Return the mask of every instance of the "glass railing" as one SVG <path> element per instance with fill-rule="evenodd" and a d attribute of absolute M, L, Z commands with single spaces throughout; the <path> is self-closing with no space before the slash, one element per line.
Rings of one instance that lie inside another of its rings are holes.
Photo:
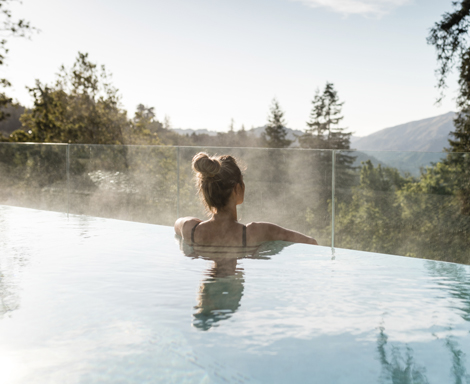
<path fill-rule="evenodd" d="M 0 143 L 0 204 L 11 205 L 66 212 L 68 207 L 67 162 L 68 145 L 39 144 L 29 145 L 13 143 Z"/>
<path fill-rule="evenodd" d="M 335 243 L 337 247 L 457 262 L 470 264 L 470 153 L 449 153 L 346 151 L 337 151 L 335 171 Z M 347 166 L 348 161 L 353 161 L 353 167 Z"/>
<path fill-rule="evenodd" d="M 177 215 L 178 184 L 177 165 L 177 157 L 178 149 L 174 147 L 156 146 L 115 146 L 93 145 L 69 145 L 69 199 L 68 212 L 72 213 L 167 225 L 173 224 Z"/>
<path fill-rule="evenodd" d="M 246 223 L 253 221 L 270 221 L 314 236 L 321 245 L 458 262 L 470 264 L 470 153 L 428 153 L 244 148 L 76 145 L 0 143 L 0 204 L 11 205 L 166 225 L 172 225 L 177 217 L 193 215 L 203 218 L 205 213 L 196 193 L 191 168 L 191 158 L 198 152 L 205 151 L 211 154 L 230 154 L 236 157 L 244 169 L 246 188 L 245 203 L 239 207 L 240 221 Z"/>

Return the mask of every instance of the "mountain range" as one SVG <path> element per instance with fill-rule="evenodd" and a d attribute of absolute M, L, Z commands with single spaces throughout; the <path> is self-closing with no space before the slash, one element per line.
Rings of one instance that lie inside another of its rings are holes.
<path fill-rule="evenodd" d="M 454 129 L 453 121 L 456 116 L 456 112 L 449 112 L 442 115 L 407 123 L 384 129 L 363 137 L 352 137 L 351 148 L 358 150 L 355 165 L 359 166 L 361 162 L 369 159 L 375 164 L 397 168 L 404 174 L 408 173 L 414 176 L 418 176 L 423 168 L 431 165 L 440 161 L 447 155 L 443 150 L 449 146 L 449 135 Z"/>
<path fill-rule="evenodd" d="M 454 130 L 453 120 L 457 117 L 455 112 L 449 112 L 445 114 L 407 123 L 384 129 L 363 137 L 352 137 L 351 144 L 351 148 L 359 150 L 388 151 L 408 151 L 431 152 L 442 152 L 444 148 L 449 146 L 448 141 L 449 133 Z"/>
<path fill-rule="evenodd" d="M 454 130 L 453 120 L 457 114 L 454 112 L 449 112 L 442 115 L 402 124 L 388 128 L 382 129 L 364 137 L 351 136 L 351 148 L 356 150 L 377 151 L 406 151 L 429 152 L 442 152 L 444 148 L 448 146 L 449 133 Z M 205 129 L 174 129 L 176 133 L 191 135 L 192 133 L 199 134 L 206 134 L 212 136 L 218 135 L 216 131 L 212 131 Z M 292 147 L 299 147 L 297 137 L 303 134 L 305 131 L 290 128 L 286 128 L 287 132 L 287 139 L 293 140 Z M 249 129 L 247 133 L 259 137 L 264 132 L 265 126 Z"/>
<path fill-rule="evenodd" d="M 383 129 L 363 137 L 351 136 L 351 149 L 357 149 L 355 165 L 359 166 L 363 161 L 370 160 L 374 163 L 397 168 L 404 173 L 409 173 L 415 176 L 419 175 L 421 168 L 439 161 L 446 156 L 444 149 L 449 146 L 449 133 L 454 130 L 453 120 L 456 116 L 456 112 L 449 112 L 438 116 L 410 122 Z M 303 135 L 304 131 L 287 128 L 287 139 L 293 140 L 291 147 L 299 147 L 297 136 Z M 181 134 L 203 133 L 216 136 L 217 132 L 205 130 L 175 129 L 174 131 Z M 264 131 L 264 127 L 248 129 L 247 133 L 259 137 Z"/>

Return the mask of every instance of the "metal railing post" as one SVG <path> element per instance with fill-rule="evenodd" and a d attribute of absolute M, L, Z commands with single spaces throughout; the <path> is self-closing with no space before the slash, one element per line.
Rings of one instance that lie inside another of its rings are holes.
<path fill-rule="evenodd" d="M 177 218 L 181 217 L 180 216 L 180 148 L 178 145 L 177 150 Z"/>
<path fill-rule="evenodd" d="M 67 198 L 67 217 L 69 217 L 70 197 L 70 144 L 67 144 L 66 149 L 66 178 Z"/>
<path fill-rule="evenodd" d="M 332 208 L 331 212 L 332 216 L 331 221 L 331 246 L 333 253 L 334 251 L 335 229 L 335 165 L 336 151 L 332 149 Z"/>

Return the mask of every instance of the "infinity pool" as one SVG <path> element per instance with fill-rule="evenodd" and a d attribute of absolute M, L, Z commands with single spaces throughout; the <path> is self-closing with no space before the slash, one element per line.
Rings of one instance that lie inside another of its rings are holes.
<path fill-rule="evenodd" d="M 170 227 L 106 219 L 0 206 L 0 383 L 320 383 L 470 383 L 470 266 L 338 249 L 334 257 L 330 248 L 286 243 L 267 244 L 254 255 L 217 263 L 194 254 L 176 238 Z"/>

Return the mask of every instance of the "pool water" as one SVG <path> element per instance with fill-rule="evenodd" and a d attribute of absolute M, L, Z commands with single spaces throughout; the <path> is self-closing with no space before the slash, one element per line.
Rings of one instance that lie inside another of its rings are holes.
<path fill-rule="evenodd" d="M 177 238 L 170 227 L 10 207 L 0 205 L 0 383 L 316 383 L 470 383 L 470 266 L 340 249 L 333 256 L 330 248 L 297 244 L 277 243 L 267 244 L 256 253 L 238 259 L 231 256 L 197 256 Z"/>

